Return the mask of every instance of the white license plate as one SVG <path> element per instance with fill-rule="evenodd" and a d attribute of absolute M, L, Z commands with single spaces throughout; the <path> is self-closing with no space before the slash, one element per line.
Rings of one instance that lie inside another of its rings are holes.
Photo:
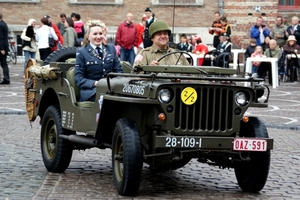
<path fill-rule="evenodd" d="M 202 142 L 201 138 L 187 137 L 166 137 L 166 142 L 165 147 L 180 148 L 201 148 L 201 142 Z"/>
<path fill-rule="evenodd" d="M 238 151 L 267 151 L 267 141 L 262 139 L 251 139 L 239 138 L 235 138 L 233 142 L 233 150 Z"/>

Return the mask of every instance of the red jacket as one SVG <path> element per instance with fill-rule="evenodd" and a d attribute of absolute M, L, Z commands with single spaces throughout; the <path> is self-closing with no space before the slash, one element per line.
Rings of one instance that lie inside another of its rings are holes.
<path fill-rule="evenodd" d="M 139 40 L 138 41 L 138 45 L 136 46 L 138 46 L 142 43 L 143 43 L 144 30 L 145 28 L 142 23 L 138 23 L 136 26 L 139 36 L 138 38 Z"/>
<path fill-rule="evenodd" d="M 119 44 L 122 48 L 126 49 L 130 49 L 135 46 L 138 46 L 139 37 L 138 32 L 136 27 L 133 23 L 129 24 L 128 24 L 125 22 L 124 22 L 119 25 L 116 35 L 116 42 L 118 46 Z"/>
<path fill-rule="evenodd" d="M 64 41 L 63 37 L 60 32 L 60 31 L 57 26 L 56 24 L 52 23 L 52 27 L 54 30 L 58 38 L 58 41 L 55 41 L 55 46 L 51 48 L 52 53 L 53 51 L 57 50 L 57 45 L 59 41 L 63 47 Z"/>

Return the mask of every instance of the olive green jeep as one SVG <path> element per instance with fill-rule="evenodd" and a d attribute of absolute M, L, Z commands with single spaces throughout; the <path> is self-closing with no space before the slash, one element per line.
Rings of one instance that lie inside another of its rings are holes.
<path fill-rule="evenodd" d="M 269 90 L 267 86 L 258 84 L 262 79 L 233 76 L 237 70 L 216 67 L 168 65 L 160 66 L 142 66 L 134 68 L 125 62 L 121 62 L 125 73 L 110 73 L 98 82 L 96 98 L 96 102 L 78 102 L 80 88 L 74 83 L 74 63 L 70 62 L 70 58 L 75 58 L 76 48 L 65 48 L 54 52 L 46 59 L 43 66 L 39 66 L 31 59 L 27 64 L 25 82 L 25 93 L 28 118 L 32 122 L 39 115 L 41 127 L 41 150 L 44 164 L 48 171 L 62 173 L 67 169 L 71 160 L 73 150 L 81 150 L 95 147 L 101 149 L 110 148 L 112 152 L 112 163 L 114 183 L 120 195 L 136 195 L 140 186 L 143 162 L 147 164 L 154 170 L 175 170 L 182 167 L 195 158 L 199 162 L 224 168 L 234 168 L 238 184 L 243 191 L 256 192 L 262 190 L 267 180 L 270 163 L 270 151 L 273 147 L 273 139 L 269 138 L 265 124 L 259 119 L 245 114 L 249 107 L 268 107 Z M 183 52 L 177 52 L 179 56 L 183 56 Z M 263 93 L 266 98 L 262 100 Z"/>

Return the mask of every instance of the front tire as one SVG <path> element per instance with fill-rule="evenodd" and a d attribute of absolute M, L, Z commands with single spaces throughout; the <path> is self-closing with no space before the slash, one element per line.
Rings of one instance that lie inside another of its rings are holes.
<path fill-rule="evenodd" d="M 136 124 L 133 120 L 124 118 L 118 120 L 115 127 L 113 135 L 112 144 L 112 163 L 114 182 L 115 185 L 119 194 L 125 196 L 132 196 L 136 194 L 138 190 L 140 185 L 142 166 L 142 158 L 141 143 L 138 128 Z"/>
<path fill-rule="evenodd" d="M 249 152 L 241 154 L 243 158 L 244 157 L 249 157 L 251 161 L 242 161 L 234 167 L 237 180 L 240 187 L 243 191 L 248 192 L 257 192 L 262 190 L 267 180 L 268 175 L 269 171 L 271 156 L 270 149 L 265 152 Z M 265 138 L 269 138 L 267 130 L 265 124 L 259 119 L 255 117 L 249 117 L 249 122 L 247 123 L 242 122 L 240 136 L 248 137 Z"/>
<path fill-rule="evenodd" d="M 62 127 L 61 120 L 61 116 L 59 108 L 56 106 L 52 105 L 47 108 L 42 120 L 41 133 L 41 150 L 44 164 L 48 171 L 52 172 L 61 173 L 65 171 L 68 167 L 71 160 L 73 149 L 70 142 L 66 140 L 59 137 L 61 135 L 67 135 L 71 133 Z"/>

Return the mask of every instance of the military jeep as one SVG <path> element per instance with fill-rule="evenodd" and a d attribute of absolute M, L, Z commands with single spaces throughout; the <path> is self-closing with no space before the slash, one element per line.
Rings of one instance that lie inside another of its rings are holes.
<path fill-rule="evenodd" d="M 44 66 L 40 66 L 30 59 L 27 64 L 25 82 L 25 90 L 27 113 L 30 121 L 34 121 L 36 117 L 40 116 L 41 132 L 41 151 L 44 164 L 48 171 L 62 173 L 67 169 L 71 160 L 73 150 L 81 150 L 95 147 L 101 149 L 111 148 L 112 152 L 112 163 L 114 183 L 120 195 L 136 195 L 140 186 L 143 163 L 148 164 L 152 170 L 175 170 L 187 164 L 191 159 L 195 159 L 199 162 L 223 168 L 234 168 L 238 184 L 243 191 L 252 192 L 257 192 L 263 189 L 267 179 L 270 165 L 270 151 L 273 147 L 273 139 L 269 138 L 265 124 L 258 118 L 244 114 L 249 107 L 268 107 L 269 91 L 267 86 L 258 84 L 262 80 L 257 78 L 233 76 L 237 70 L 207 66 L 181 66 L 177 65 L 157 66 L 142 66 L 137 70 L 125 62 L 121 63 L 125 73 L 110 73 L 98 82 L 96 98 L 96 102 L 79 102 L 79 89 L 74 82 L 74 63 L 69 62 L 70 58 L 75 58 L 76 48 L 65 48 L 54 52 L 45 61 Z M 178 52 L 181 57 L 183 52 Z M 262 99 L 262 95 L 267 98 Z"/>

